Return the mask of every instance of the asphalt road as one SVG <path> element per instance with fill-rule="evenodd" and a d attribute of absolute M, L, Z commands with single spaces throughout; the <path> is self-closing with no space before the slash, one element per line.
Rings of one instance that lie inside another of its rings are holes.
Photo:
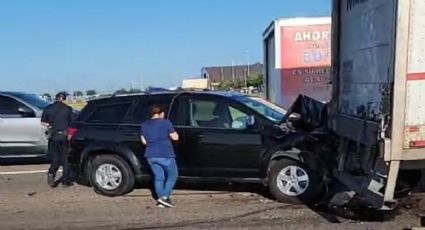
<path fill-rule="evenodd" d="M 2 165 L 0 169 L 0 230 L 17 229 L 207 229 L 323 229 L 365 229 L 400 230 L 407 227 L 418 226 L 419 220 L 417 215 L 425 205 L 425 194 L 416 194 L 403 202 L 400 209 L 386 221 L 356 221 L 343 219 L 326 212 L 315 211 L 302 205 L 293 205 L 278 203 L 267 198 L 264 189 L 254 186 L 245 187 L 220 185 L 221 186 L 185 185 L 176 190 L 173 197 L 177 207 L 172 209 L 157 209 L 148 189 L 138 189 L 127 195 L 122 197 L 109 198 L 98 195 L 89 188 L 77 185 L 67 189 L 59 187 L 51 190 L 46 184 L 46 173 L 47 165 L 28 165 L 6 166 Z"/>

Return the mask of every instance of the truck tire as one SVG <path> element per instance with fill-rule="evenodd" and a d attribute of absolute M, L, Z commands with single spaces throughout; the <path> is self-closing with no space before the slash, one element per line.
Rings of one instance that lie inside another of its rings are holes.
<path fill-rule="evenodd" d="M 119 156 L 111 155 L 97 155 L 93 160 L 91 165 L 90 176 L 90 181 L 96 193 L 103 195 L 112 197 L 124 195 L 130 192 L 134 189 L 135 179 L 134 174 L 128 163 Z"/>
<path fill-rule="evenodd" d="M 323 184 L 318 173 L 313 173 L 306 165 L 294 160 L 284 158 L 270 163 L 269 170 L 268 181 L 270 192 L 274 198 L 280 202 L 295 204 L 310 204 L 316 201 L 322 195 L 323 189 Z"/>

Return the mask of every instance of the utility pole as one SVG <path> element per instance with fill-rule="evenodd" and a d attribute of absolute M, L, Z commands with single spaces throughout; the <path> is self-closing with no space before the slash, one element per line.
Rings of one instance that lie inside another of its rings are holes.
<path fill-rule="evenodd" d="M 143 91 L 143 72 L 141 72 L 140 79 L 140 90 Z"/>
<path fill-rule="evenodd" d="M 249 71 L 249 66 L 247 70 L 245 67 L 244 72 L 244 85 L 246 89 L 247 87 L 247 71 Z"/>
<path fill-rule="evenodd" d="M 133 92 L 135 89 L 136 91 L 137 82 L 131 81 L 130 82 L 130 90 L 128 91 Z"/>
<path fill-rule="evenodd" d="M 221 67 L 221 81 L 224 82 L 224 74 L 223 67 Z"/>
<path fill-rule="evenodd" d="M 232 58 L 232 81 L 234 82 L 235 81 L 235 77 L 234 66 L 234 61 Z"/>
<path fill-rule="evenodd" d="M 250 61 L 249 50 L 246 51 L 247 61 L 247 74 L 249 77 L 250 73 Z"/>

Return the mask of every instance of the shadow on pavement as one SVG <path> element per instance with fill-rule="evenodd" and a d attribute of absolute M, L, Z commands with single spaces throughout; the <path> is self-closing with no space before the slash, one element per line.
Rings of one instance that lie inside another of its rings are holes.
<path fill-rule="evenodd" d="M 422 175 L 421 180 L 416 188 L 415 187 L 415 192 L 425 192 L 425 169 L 423 170 L 422 171 Z"/>
<path fill-rule="evenodd" d="M 379 211 L 371 209 L 355 207 L 331 208 L 324 202 L 313 205 L 296 205 L 286 204 L 282 203 L 274 208 L 278 209 L 285 208 L 306 207 L 321 217 L 328 222 L 336 224 L 341 223 L 349 219 L 355 221 L 382 222 L 394 220 L 395 217 L 401 213 L 404 205 L 401 203 L 398 209 L 389 212 Z M 251 197 L 255 197 L 258 199 L 268 199 L 271 203 L 274 200 L 268 191 L 268 189 L 260 184 L 238 184 L 218 183 L 180 182 L 176 187 L 173 196 L 178 197 L 197 195 L 204 196 L 208 199 L 215 195 L 230 194 L 237 192 L 243 192 L 252 193 Z M 234 219 L 239 217 L 230 217 L 225 220 L 215 220 L 212 222 L 203 222 L 203 221 L 187 223 L 183 223 L 178 227 L 187 227 L 192 225 L 210 224 L 222 221 L 227 221 L 227 219 Z M 149 189 L 152 195 L 126 195 L 130 197 L 153 197 L 152 186 L 146 185 L 139 185 L 139 188 Z M 256 213 L 247 213 L 240 217 L 252 215 Z M 147 227 L 147 229 L 155 229 L 158 227 Z M 172 228 L 175 226 L 161 226 L 166 228 L 170 227 Z M 184 194 L 179 190 L 185 190 Z"/>
<path fill-rule="evenodd" d="M 214 182 L 215 183 L 199 182 L 178 182 L 174 190 L 173 196 L 181 196 L 202 195 L 209 196 L 214 195 L 225 194 L 229 194 L 237 192 L 243 192 L 252 193 L 253 197 L 256 194 L 264 198 L 268 199 L 272 199 L 269 194 L 267 188 L 259 184 L 247 184 L 231 183 L 233 184 Z M 137 189 L 146 189 L 150 190 L 151 195 L 125 195 L 131 197 L 148 197 L 150 196 L 154 199 L 156 199 L 155 195 L 154 197 L 153 186 L 148 182 L 144 183 L 135 185 Z M 192 192 L 186 192 L 182 193 L 181 190 L 188 191 L 194 191 Z"/>
<path fill-rule="evenodd" d="M 318 204 L 314 206 L 308 206 L 310 210 L 311 210 L 317 214 L 330 223 L 342 223 L 341 219 L 346 220 L 348 219 L 353 221 L 376 222 L 382 222 L 394 220 L 396 216 L 400 214 L 400 210 L 386 211 L 380 211 L 371 209 L 355 207 L 343 207 L 331 208 L 327 206 L 329 205 L 323 204 Z"/>
<path fill-rule="evenodd" d="M 271 202 L 275 202 L 268 191 L 268 189 L 260 184 L 243 184 L 215 183 L 183 182 L 179 182 L 174 191 L 173 197 L 180 197 L 196 195 L 204 195 L 208 199 L 215 195 L 232 194 L 236 192 L 241 192 L 252 193 L 252 196 L 258 199 L 266 199 Z M 320 216 L 329 223 L 343 223 L 340 219 L 341 216 L 349 216 L 341 210 L 330 210 L 326 204 L 308 205 L 296 205 L 282 203 L 270 209 L 294 209 L 306 207 Z M 171 226 L 165 226 L 145 227 L 141 229 L 175 228 L 173 227 L 188 227 L 196 225 L 220 223 L 226 221 L 258 214 L 264 211 L 270 210 L 269 208 L 251 212 L 238 216 L 228 217 L 228 218 L 210 221 L 199 221 L 187 223 L 181 223 Z M 143 195 L 125 195 L 129 197 L 151 197 L 156 200 L 153 194 L 152 186 L 146 184 L 142 185 L 137 188 L 149 189 L 151 194 Z M 373 219 L 377 221 L 382 220 L 375 215 Z M 184 194 L 179 190 L 185 190 Z"/>
<path fill-rule="evenodd" d="M 296 209 L 300 207 L 301 206 L 291 205 L 279 205 L 281 206 L 260 209 L 244 213 L 245 214 L 236 215 L 223 218 L 215 219 L 211 220 L 211 218 L 206 219 L 204 220 L 184 221 L 177 223 L 163 225 L 149 226 L 145 226 L 138 228 L 126 228 L 126 230 L 149 229 L 161 229 L 182 228 L 186 228 L 195 227 L 201 225 L 222 224 L 220 223 L 234 221 L 240 219 L 256 215 L 267 212 L 273 210 L 281 210 Z"/>

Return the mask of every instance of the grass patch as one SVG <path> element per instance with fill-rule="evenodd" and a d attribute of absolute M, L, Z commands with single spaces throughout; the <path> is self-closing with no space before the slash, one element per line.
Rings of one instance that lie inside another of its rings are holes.
<path fill-rule="evenodd" d="M 77 110 L 81 110 L 86 106 L 87 102 L 86 101 L 78 100 L 80 101 L 68 102 L 67 103 L 68 105 Z"/>

